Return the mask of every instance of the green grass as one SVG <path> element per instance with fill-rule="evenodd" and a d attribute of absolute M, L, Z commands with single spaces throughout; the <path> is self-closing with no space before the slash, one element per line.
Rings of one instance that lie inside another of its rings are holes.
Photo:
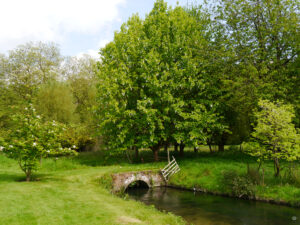
<path fill-rule="evenodd" d="M 246 155 L 238 151 L 226 151 L 224 152 L 211 154 L 207 152 L 201 152 L 196 154 L 189 152 L 184 159 L 178 158 L 178 164 L 180 165 L 181 171 L 172 177 L 169 184 L 190 188 L 197 188 L 206 190 L 212 192 L 223 194 L 234 195 L 232 192 L 232 188 L 224 179 L 224 174 L 229 171 L 234 171 L 238 176 L 245 177 L 247 176 L 247 164 L 252 168 L 257 168 L 258 164 L 255 158 Z M 256 198 L 288 202 L 292 205 L 296 206 L 300 206 L 300 189 L 299 185 L 288 182 L 284 177 L 285 170 L 282 171 L 282 177 L 278 178 L 274 177 L 274 169 L 272 161 L 265 163 L 265 174 L 264 185 L 261 184 L 257 185 L 253 185 L 254 194 Z M 287 163 L 282 163 L 282 166 L 287 166 Z M 299 171 L 300 167 L 298 162 L 297 166 Z"/>
<path fill-rule="evenodd" d="M 160 212 L 154 208 L 132 200 L 125 199 L 115 196 L 99 184 L 99 179 L 103 174 L 117 171 L 128 170 L 136 170 L 141 169 L 139 165 L 130 166 L 125 164 L 116 166 L 100 166 L 107 163 L 100 155 L 86 154 L 72 159 L 62 158 L 55 160 L 49 159 L 43 160 L 42 167 L 36 175 L 34 182 L 23 182 L 24 178 L 24 174 L 19 169 L 15 161 L 6 158 L 0 154 L 0 225 L 13 224 L 13 225 L 22 224 L 30 225 L 41 224 L 77 224 L 141 224 L 184 224 L 183 220 L 179 217 L 173 215 Z M 143 165 L 143 168 L 154 168 L 150 165 Z"/>
<path fill-rule="evenodd" d="M 124 153 L 108 151 L 89 153 L 84 153 L 72 158 L 47 159 L 43 160 L 41 168 L 35 175 L 35 181 L 29 183 L 23 181 L 25 177 L 15 161 L 0 154 L 0 225 L 13 224 L 31 225 L 38 224 L 138 224 L 184 224 L 183 220 L 179 217 L 161 212 L 152 207 L 135 201 L 129 200 L 125 197 L 118 197 L 112 194 L 105 186 L 109 186 L 101 178 L 112 173 L 128 171 L 149 170 L 158 170 L 166 165 L 166 153 L 161 150 L 160 155 L 163 160 L 157 163 L 152 163 L 152 152 L 145 150 L 139 154 L 144 163 L 139 159 L 133 164 L 129 164 Z M 227 150 L 222 153 L 210 154 L 206 148 L 201 148 L 201 152 L 195 153 L 190 149 L 185 153 L 185 157 L 181 158 L 175 153 L 171 151 L 171 155 L 175 156 L 181 169 L 179 173 L 173 176 L 170 181 L 171 184 L 189 188 L 197 187 L 208 191 L 228 194 L 232 194 L 232 189 L 224 181 L 224 174 L 229 171 L 236 171 L 237 176 L 244 176 L 247 172 L 247 163 L 252 167 L 257 166 L 257 160 L 238 151 Z M 294 205 L 300 205 L 300 190 L 299 186 L 286 182 L 283 178 L 274 178 L 273 173 L 273 163 L 269 161 L 266 165 L 265 185 L 254 185 L 255 196 L 260 198 L 280 200 L 289 202 Z"/>

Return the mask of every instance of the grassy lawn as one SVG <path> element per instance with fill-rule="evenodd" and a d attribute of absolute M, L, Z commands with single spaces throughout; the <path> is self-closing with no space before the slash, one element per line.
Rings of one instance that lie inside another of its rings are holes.
<path fill-rule="evenodd" d="M 90 164 L 97 163 L 94 157 L 90 156 L 73 159 L 59 159 L 56 161 L 50 159 L 44 160 L 41 170 L 37 174 L 36 181 L 30 182 L 23 182 L 24 175 L 19 169 L 15 161 L 6 158 L 0 154 L 0 216 L 0 225 L 13 224 L 26 224 L 30 225 L 39 224 L 77 224 L 149 224 L 183 224 L 182 219 L 173 215 L 160 212 L 154 208 L 135 201 L 124 199 L 113 195 L 107 190 L 99 185 L 99 178 L 103 173 L 133 169 L 131 170 L 140 169 L 138 165 L 125 167 L 121 165 L 115 166 L 94 166 Z M 152 169 L 151 165 L 143 165 L 143 168 L 147 168 Z"/>
<path fill-rule="evenodd" d="M 166 153 L 161 151 L 160 156 L 165 160 L 156 164 L 152 162 L 152 151 L 141 151 L 140 157 L 143 158 L 143 164 L 139 159 L 134 165 L 127 162 L 125 154 L 116 152 L 110 152 L 84 153 L 72 158 L 48 159 L 43 160 L 41 168 L 36 174 L 35 181 L 29 183 L 23 181 L 25 177 L 19 168 L 16 162 L 0 154 L 0 224 L 77 224 L 180 224 L 184 224 L 181 218 L 173 215 L 160 212 L 154 208 L 131 200 L 125 197 L 117 197 L 100 185 L 100 180 L 103 175 L 116 172 L 144 170 L 156 170 L 166 165 Z M 223 153 L 210 154 L 205 148 L 198 153 L 187 151 L 184 158 L 180 158 L 175 152 L 170 153 L 176 157 L 181 171 L 170 179 L 170 184 L 191 188 L 195 187 L 214 192 L 232 194 L 233 189 L 224 178 L 225 174 L 229 171 L 235 171 L 235 176 L 244 176 L 247 172 L 247 164 L 253 168 L 258 165 L 255 159 L 240 152 L 227 150 Z M 298 206 L 300 202 L 300 189 L 297 183 L 293 184 L 287 182 L 282 178 L 273 178 L 273 164 L 269 161 L 265 167 L 265 185 L 253 185 L 252 190 L 256 197 L 286 201 Z"/>

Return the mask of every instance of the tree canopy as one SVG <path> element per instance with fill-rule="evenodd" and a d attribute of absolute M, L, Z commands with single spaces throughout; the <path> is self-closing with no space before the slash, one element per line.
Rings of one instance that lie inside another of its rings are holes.
<path fill-rule="evenodd" d="M 213 98 L 220 92 L 213 84 L 217 82 L 208 70 L 210 64 L 208 54 L 209 44 L 205 37 L 206 33 L 205 26 L 180 7 L 168 8 L 164 1 L 156 1 L 153 9 L 144 20 L 135 15 L 122 25 L 120 32 L 115 33 L 114 40 L 101 50 L 101 61 L 98 68 L 98 74 L 100 81 L 98 88 L 99 92 L 98 100 L 100 104 L 99 112 L 100 128 L 109 143 L 122 148 L 128 148 L 132 146 L 143 147 L 150 147 L 153 151 L 157 161 L 157 152 L 164 142 L 171 141 L 190 143 L 194 145 L 205 142 L 207 135 L 205 131 L 205 121 L 209 120 L 215 129 L 224 130 L 223 126 L 219 123 L 219 117 L 216 111 L 218 104 Z"/>

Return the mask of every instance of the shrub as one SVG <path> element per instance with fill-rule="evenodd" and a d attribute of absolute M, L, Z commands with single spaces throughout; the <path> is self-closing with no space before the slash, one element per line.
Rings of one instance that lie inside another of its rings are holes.
<path fill-rule="evenodd" d="M 236 171 L 225 171 L 223 175 L 224 175 L 224 179 L 223 182 L 226 188 L 231 189 L 232 194 L 237 197 L 242 198 L 250 198 L 254 196 L 255 196 L 255 190 L 254 186 L 252 182 L 249 178 L 248 176 L 238 175 Z"/>
<path fill-rule="evenodd" d="M 87 129 L 83 126 L 81 126 L 69 125 L 65 131 L 62 136 L 62 146 L 68 148 L 73 146 L 74 144 L 76 147 L 77 151 L 81 152 L 85 150 L 87 146 L 90 146 L 95 144 L 95 140 L 88 134 Z"/>

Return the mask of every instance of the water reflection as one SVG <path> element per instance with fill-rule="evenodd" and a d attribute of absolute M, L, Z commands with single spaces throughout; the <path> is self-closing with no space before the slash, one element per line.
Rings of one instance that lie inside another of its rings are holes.
<path fill-rule="evenodd" d="M 168 188 L 157 188 L 153 189 L 132 189 L 128 190 L 129 196 L 133 199 L 141 201 L 149 205 L 153 205 L 160 210 L 166 210 L 182 217 L 187 221 L 195 225 L 266 225 L 289 225 L 300 224 L 300 210 L 296 208 L 274 205 L 266 203 L 243 200 L 238 199 L 215 196 Z"/>

